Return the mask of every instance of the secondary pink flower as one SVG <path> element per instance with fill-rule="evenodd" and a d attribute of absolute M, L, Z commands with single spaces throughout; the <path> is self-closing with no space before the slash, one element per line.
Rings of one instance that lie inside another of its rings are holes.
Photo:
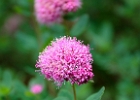
<path fill-rule="evenodd" d="M 54 0 L 35 0 L 35 11 L 36 17 L 39 22 L 43 24 L 50 24 L 55 22 L 59 22 L 61 19 L 61 17 L 63 13 L 59 5 L 55 3 L 54 4 Z"/>
<path fill-rule="evenodd" d="M 89 80 L 94 76 L 92 70 L 92 66 L 91 64 L 93 60 L 91 55 L 89 46 L 84 45 L 81 41 L 77 40 L 76 38 L 66 37 L 64 36 L 52 42 L 51 45 L 46 47 L 42 53 L 40 53 L 39 58 L 36 65 L 37 68 L 40 68 L 42 74 L 44 74 L 46 78 L 50 80 L 54 80 L 55 84 L 56 82 L 58 86 L 61 86 L 64 81 L 70 81 L 72 85 L 73 84 L 75 83 L 79 85 L 85 83 Z"/>
<path fill-rule="evenodd" d="M 35 84 L 31 86 L 30 91 L 35 94 L 38 94 L 42 92 L 43 88 L 44 87 L 40 84 Z"/>
<path fill-rule="evenodd" d="M 62 19 L 63 14 L 67 12 L 72 12 L 77 10 L 81 5 L 81 1 L 79 0 L 35 0 L 35 11 L 36 17 L 38 21 L 39 22 L 43 24 L 51 24 L 56 22 L 60 22 Z"/>
<path fill-rule="evenodd" d="M 79 0 L 65 0 L 65 2 L 62 6 L 62 9 L 67 12 L 73 12 L 77 10 L 77 9 L 81 7 L 81 1 Z"/>

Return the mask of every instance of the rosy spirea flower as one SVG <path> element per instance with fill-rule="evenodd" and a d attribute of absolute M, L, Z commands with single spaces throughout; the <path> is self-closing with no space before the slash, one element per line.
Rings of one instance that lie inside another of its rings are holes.
<path fill-rule="evenodd" d="M 43 88 L 44 87 L 40 84 L 35 84 L 31 86 L 30 91 L 34 94 L 38 94 L 42 92 Z"/>
<path fill-rule="evenodd" d="M 54 80 L 55 84 L 56 82 L 58 86 L 61 86 L 64 81 L 69 81 L 72 83 L 70 84 L 75 84 L 75 83 L 79 85 L 85 83 L 89 80 L 94 76 L 92 70 L 92 66 L 91 64 L 93 60 L 91 55 L 89 46 L 84 45 L 81 41 L 77 40 L 76 38 L 66 37 L 64 36 L 52 42 L 51 45 L 46 47 L 42 53 L 40 53 L 39 58 L 36 65 L 37 68 L 40 68 L 41 73 L 45 75 L 46 78 L 50 80 Z"/>
<path fill-rule="evenodd" d="M 79 7 L 80 9 L 81 4 L 80 0 L 35 0 L 35 11 L 36 17 L 39 22 L 43 24 L 51 24 L 56 22 L 60 22 L 62 19 L 63 14 L 67 12 L 71 12 L 76 11 Z"/>
<path fill-rule="evenodd" d="M 60 21 L 61 19 L 61 18 L 63 11 L 62 13 L 61 8 L 54 3 L 54 0 L 35 0 L 35 9 L 36 17 L 39 22 L 43 24 L 49 24 Z"/>
<path fill-rule="evenodd" d="M 81 1 L 79 0 L 65 0 L 65 2 L 62 6 L 62 9 L 67 12 L 73 12 L 77 10 L 77 9 L 81 7 Z"/>

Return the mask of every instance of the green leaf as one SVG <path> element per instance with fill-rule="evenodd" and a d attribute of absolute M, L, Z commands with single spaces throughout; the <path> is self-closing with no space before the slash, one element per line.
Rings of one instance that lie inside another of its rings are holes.
<path fill-rule="evenodd" d="M 101 98 L 104 92 L 105 88 L 106 87 L 102 87 L 98 92 L 88 97 L 86 100 L 101 100 Z"/>
<path fill-rule="evenodd" d="M 112 47 L 113 32 L 113 29 L 111 23 L 107 22 L 103 22 L 99 30 L 96 32 L 94 28 L 94 31 L 91 27 L 88 32 L 92 35 L 93 42 L 95 45 L 97 49 L 98 47 L 98 50 L 102 51 L 100 52 L 105 52 L 109 51 Z"/>
<path fill-rule="evenodd" d="M 67 98 L 67 100 L 72 100 L 73 98 L 72 94 L 67 90 L 63 89 L 62 88 L 58 94 L 58 96 L 61 96 Z"/>
<path fill-rule="evenodd" d="M 55 24 L 49 27 L 50 28 L 50 32 L 51 30 L 54 34 L 55 32 L 55 35 L 59 37 L 64 34 L 65 28 L 63 25 L 59 24 Z"/>
<path fill-rule="evenodd" d="M 20 81 L 18 80 L 14 80 L 14 83 L 13 88 L 19 93 L 23 95 L 22 93 L 24 93 L 27 89 L 25 85 Z M 19 89 L 19 87 L 20 87 L 20 88 Z"/>
<path fill-rule="evenodd" d="M 0 85 L 0 96 L 5 96 L 9 94 L 10 90 L 10 88 L 5 85 L 1 84 Z"/>
<path fill-rule="evenodd" d="M 36 37 L 31 36 L 33 35 L 25 34 L 24 32 L 18 31 L 18 34 L 16 34 L 17 44 L 18 48 L 16 48 L 20 50 L 19 51 L 23 52 L 24 51 L 37 50 L 37 42 L 35 38 Z"/>
<path fill-rule="evenodd" d="M 32 91 L 27 90 L 29 91 L 25 91 L 25 96 L 30 97 L 35 95 L 31 92 Z"/>
<path fill-rule="evenodd" d="M 29 87 L 30 87 L 34 84 L 41 84 L 44 88 L 46 84 L 44 79 L 45 78 L 37 74 L 37 76 L 36 77 L 31 79 L 29 83 Z"/>
<path fill-rule="evenodd" d="M 111 42 L 110 41 L 112 40 L 113 34 L 113 29 L 111 23 L 107 22 L 102 23 L 102 26 L 100 28 L 99 33 L 101 37 L 107 41 Z"/>
<path fill-rule="evenodd" d="M 71 35 L 74 36 L 78 36 L 82 34 L 85 30 L 87 26 L 89 18 L 88 15 L 84 15 L 81 17 L 80 18 L 76 24 L 75 22 L 75 24 L 72 28 L 70 32 Z"/>
<path fill-rule="evenodd" d="M 52 100 L 69 100 L 69 99 L 65 97 L 60 96 L 58 97 L 57 97 L 54 99 Z"/>
<path fill-rule="evenodd" d="M 3 83 L 6 85 L 4 86 L 11 87 L 12 83 L 12 75 L 10 71 L 9 70 L 5 70 L 3 74 Z"/>

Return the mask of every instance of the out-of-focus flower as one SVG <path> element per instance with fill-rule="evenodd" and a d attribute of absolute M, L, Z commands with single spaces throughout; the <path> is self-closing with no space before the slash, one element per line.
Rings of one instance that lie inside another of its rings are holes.
<path fill-rule="evenodd" d="M 10 33 L 14 33 L 18 28 L 23 20 L 23 17 L 19 15 L 13 15 L 9 17 L 5 22 L 4 27 L 4 31 Z"/>
<path fill-rule="evenodd" d="M 43 52 L 39 54 L 39 59 L 37 62 L 36 67 L 39 68 L 40 68 L 41 73 L 44 74 L 47 79 L 52 80 L 59 86 L 61 86 L 64 81 L 69 81 L 72 83 L 70 84 L 75 84 L 75 83 L 79 85 L 85 83 L 93 77 L 94 75 L 92 71 L 92 67 L 91 63 L 93 62 L 92 55 L 91 55 L 89 46 L 84 45 L 81 41 L 77 40 L 74 36 L 74 38 L 64 36 L 52 42 L 50 46 L 47 46 Z"/>
<path fill-rule="evenodd" d="M 55 0 L 35 0 L 35 9 L 36 17 L 39 22 L 43 24 L 50 24 L 55 22 L 59 22 L 61 20 L 62 12 L 60 7 L 59 6 L 55 6 L 57 5 L 53 2 Z"/>
<path fill-rule="evenodd" d="M 40 84 L 35 84 L 31 86 L 30 91 L 34 94 L 38 94 L 42 92 L 43 88 L 44 87 Z"/>
<path fill-rule="evenodd" d="M 60 22 L 62 19 L 63 14 L 67 12 L 72 12 L 77 10 L 81 5 L 81 4 L 80 0 L 35 0 L 35 11 L 36 17 L 38 21 L 39 22 L 43 24 L 47 24 L 48 25 L 53 23 Z"/>
<path fill-rule="evenodd" d="M 77 9 L 81 7 L 81 1 L 79 0 L 66 0 L 66 2 L 62 5 L 62 9 L 67 12 L 73 12 L 77 10 Z"/>

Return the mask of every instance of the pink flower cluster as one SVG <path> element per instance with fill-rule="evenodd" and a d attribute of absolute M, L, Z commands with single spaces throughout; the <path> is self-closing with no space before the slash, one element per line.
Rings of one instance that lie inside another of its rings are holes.
<path fill-rule="evenodd" d="M 35 84 L 31 86 L 30 91 L 34 94 L 38 94 L 42 92 L 43 88 L 44 87 L 40 84 Z"/>
<path fill-rule="evenodd" d="M 39 22 L 43 24 L 51 24 L 55 22 L 60 22 L 62 19 L 63 14 L 67 12 L 72 12 L 77 10 L 81 5 L 81 4 L 80 0 L 35 0 L 35 11 L 36 17 Z"/>
<path fill-rule="evenodd" d="M 45 75 L 46 78 L 50 80 L 54 80 L 55 84 L 56 82 L 58 86 L 61 86 L 64 81 L 69 81 L 72 83 L 70 84 L 75 84 L 75 83 L 79 85 L 85 83 L 93 77 L 94 75 L 92 71 L 92 67 L 91 63 L 93 62 L 92 55 L 91 55 L 89 46 L 84 45 L 81 41 L 77 40 L 74 36 L 73 38 L 64 36 L 52 42 L 50 46 L 47 46 L 43 52 L 41 54 L 40 52 L 39 58 L 36 65 L 37 68 L 40 68 L 41 73 Z"/>

